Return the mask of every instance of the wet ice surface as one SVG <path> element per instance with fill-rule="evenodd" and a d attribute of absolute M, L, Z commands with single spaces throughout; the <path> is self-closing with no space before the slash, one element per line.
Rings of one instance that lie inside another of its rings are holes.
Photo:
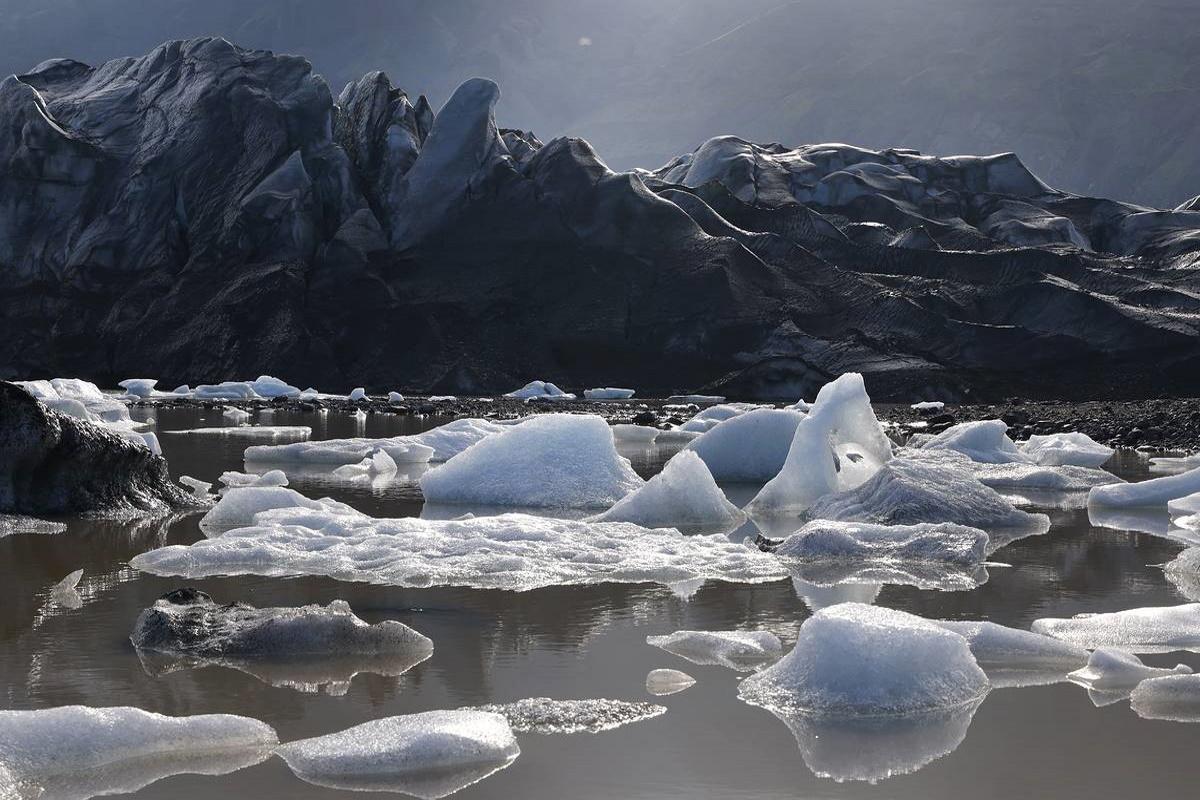
<path fill-rule="evenodd" d="M 1051 495 L 1026 510 L 1050 514 L 1051 532 L 1015 540 L 990 554 L 986 580 L 969 591 L 939 591 L 876 581 L 840 584 L 809 574 L 756 585 L 704 582 L 697 585 L 603 584 L 512 592 L 458 588 L 397 588 L 313 578 L 166 578 L 129 570 L 127 560 L 154 547 L 199 541 L 199 515 L 142 521 L 66 520 L 67 532 L 0 536 L 0 706 L 13 709 L 128 705 L 175 716 L 220 713 L 256 718 L 276 729 L 282 742 L 332 734 L 378 718 L 534 698 L 606 698 L 663 705 L 668 713 L 591 736 L 516 734 L 522 753 L 510 766 L 458 791 L 454 798 L 570 798 L 650 797 L 826 798 L 1055 797 L 1192 796 L 1200 726 L 1141 719 L 1124 699 L 1098 709 L 1085 689 L 1064 679 L 1082 664 L 1062 663 L 1062 678 L 1032 670 L 1009 682 L 980 657 L 994 688 L 982 703 L 916 719 L 848 722 L 784 719 L 738 700 L 738 684 L 746 675 L 721 666 L 697 665 L 646 644 L 646 636 L 682 630 L 772 631 L 789 650 L 810 610 L 841 601 L 870 602 L 940 620 L 985 620 L 1027 631 L 1034 619 L 1189 602 L 1160 568 L 1185 550 L 1186 543 L 1168 537 L 1169 514 L 1117 515 L 1059 506 Z M 394 619 L 419 630 L 437 644 L 431 657 L 404 670 L 374 668 L 360 659 L 271 673 L 269 664 L 143 666 L 127 637 L 139 613 L 166 592 L 190 584 L 224 601 L 240 600 L 261 608 L 345 602 L 369 624 Z M 285 796 L 307 800 L 364 797 L 298 780 L 279 757 L 224 774 L 247 763 L 176 765 L 159 773 L 139 772 L 125 784 L 140 799 L 166 800 Z M 327 469 L 287 469 L 290 487 L 312 498 L 329 497 L 375 516 L 418 515 L 422 506 L 415 482 L 426 465 L 403 465 L 387 480 L 340 480 Z M 225 471 L 243 471 L 244 437 L 162 436 L 172 473 L 215 483 Z M 310 425 L 314 439 L 413 435 L 435 421 L 370 415 L 363 431 L 349 415 L 275 412 L 271 425 Z M 134 409 L 134 416 L 157 415 L 159 431 L 224 425 L 220 411 Z M 655 473 L 681 442 L 665 448 L 630 443 L 619 446 L 644 479 Z M 646 692 L 647 675 L 653 669 L 681 669 L 697 681 L 684 692 L 659 697 Z M 1179 652 L 1139 656 L 1150 667 L 1200 666 L 1200 654 Z M 51 600 L 55 585 L 80 568 L 78 609 Z M 1111 467 L 1130 481 L 1151 476 L 1147 462 L 1121 453 Z M 757 486 L 725 485 L 731 501 L 744 506 L 757 492 Z M 1183 701 L 1169 700 L 1161 717 L 1184 718 Z M 440 775 L 443 788 L 470 776 Z M 749 522 L 734 536 L 754 535 Z"/>

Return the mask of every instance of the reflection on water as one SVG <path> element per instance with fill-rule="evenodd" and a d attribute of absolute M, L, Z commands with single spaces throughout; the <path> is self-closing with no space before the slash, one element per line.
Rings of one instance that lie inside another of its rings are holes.
<path fill-rule="evenodd" d="M 132 522 L 68 519 L 65 534 L 0 536 L 0 703 L 9 708 L 43 708 L 68 704 L 131 705 L 166 714 L 233 713 L 256 717 L 275 727 L 284 742 L 336 732 L 378 717 L 536 697 L 646 700 L 645 677 L 652 668 L 683 668 L 698 681 L 684 693 L 659 698 L 667 714 L 615 730 L 589 736 L 519 736 L 522 754 L 511 766 L 461 790 L 455 798 L 600 798 L 623 797 L 853 798 L 1012 797 L 1097 798 L 1150 793 L 1162 797 L 1192 796 L 1200 727 L 1142 720 L 1122 700 L 1098 709 L 1083 688 L 1058 681 L 1038 686 L 1034 676 L 992 676 L 997 689 L 973 712 L 906 730 L 820 729 L 810 721 L 787 720 L 792 739 L 773 715 L 737 699 L 738 674 L 718 666 L 696 666 L 645 643 L 645 637 L 680 630 L 768 630 L 790 644 L 810 611 L 845 600 L 871 602 L 932 618 L 983 619 L 1027 629 L 1033 619 L 1185 602 L 1160 569 L 1185 546 L 1156 527 L 1089 519 L 1089 510 L 1072 506 L 1052 509 L 1050 533 L 1013 540 L 990 556 L 987 581 L 970 590 L 939 591 L 890 582 L 885 575 L 854 575 L 855 583 L 834 583 L 829 575 L 796 574 L 792 579 L 754 586 L 698 581 L 672 586 L 614 584 L 549 588 L 523 593 L 446 588 L 414 589 L 342 583 L 324 578 L 213 578 L 186 582 L 216 596 L 264 607 L 346 600 L 368 623 L 396 618 L 434 640 L 433 656 L 404 670 L 352 663 L 190 668 L 144 669 L 128 638 L 139 611 L 184 582 L 134 572 L 125 565 L 134 555 L 166 544 L 188 544 L 201 538 L 197 514 Z M 210 800 L 212 796 L 324 799 L 351 795 L 298 780 L 278 757 L 223 776 L 150 773 L 113 786 L 136 789 L 139 799 Z M 423 510 L 415 473 L 404 467 L 391 482 L 347 481 L 288 469 L 292 487 L 312 497 L 328 496 L 378 517 L 431 514 Z M 242 470 L 245 440 L 222 436 L 161 436 L 172 473 L 214 482 L 225 470 Z M 310 414 L 276 411 L 269 424 L 311 426 L 314 439 L 418 433 L 438 420 L 371 414 L 361 427 L 347 414 Z M 156 409 L 159 431 L 222 425 L 220 412 Z M 667 448 L 621 447 L 642 476 L 652 475 L 681 444 Z M 50 601 L 54 585 L 79 568 L 81 608 L 74 610 Z M 1200 667 L 1200 655 L 1174 654 L 1145 658 L 1148 665 Z M 1119 474 L 1138 479 L 1149 475 L 1147 461 L 1126 455 L 1116 461 Z M 744 506 L 758 487 L 727 486 L 730 499 Z M 759 532 L 751 526 L 731 535 L 737 540 Z M 859 779 L 894 775 L 876 786 Z"/>

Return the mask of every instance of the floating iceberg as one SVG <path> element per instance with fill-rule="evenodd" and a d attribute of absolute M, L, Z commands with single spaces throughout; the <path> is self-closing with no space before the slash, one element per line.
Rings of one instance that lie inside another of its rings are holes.
<path fill-rule="evenodd" d="M 817 611 L 802 624 L 795 648 L 774 665 L 742 681 L 738 692 L 742 699 L 756 705 L 835 717 L 859 715 L 876 716 L 922 713 L 961 706 L 982 698 L 991 686 L 977 663 L 965 638 L 921 617 L 876 606 L 844 603 Z"/>
<path fill-rule="evenodd" d="M 686 673 L 678 670 L 661 668 L 652 670 L 646 676 L 646 691 L 652 695 L 663 696 L 675 694 L 684 691 L 696 683 L 695 679 Z"/>
<path fill-rule="evenodd" d="M 1178 457 L 1154 457 L 1150 459 L 1151 471 L 1175 473 L 1186 471 L 1200 467 L 1200 451 L 1186 456 Z"/>
<path fill-rule="evenodd" d="M 721 423 L 759 407 L 755 404 L 747 403 L 732 403 L 712 406 L 697 413 L 690 419 L 675 430 L 699 434 L 709 431 Z"/>
<path fill-rule="evenodd" d="M 510 703 L 477 706 L 473 710 L 499 714 L 507 719 L 513 731 L 522 733 L 551 734 L 597 733 L 666 714 L 667 708 L 653 703 L 603 699 L 562 700 L 540 697 L 525 699 Z"/>
<path fill-rule="evenodd" d="M 1021 462 L 1032 463 L 1032 458 L 1024 454 L 1021 450 L 1007 435 L 1007 424 L 1000 420 L 986 420 L 961 423 L 946 429 L 922 445 L 922 449 L 931 451 L 946 450 L 961 453 L 976 462 L 997 464 L 1004 463 Z"/>
<path fill-rule="evenodd" d="M 488 420 L 476 418 L 466 418 L 452 421 L 411 437 L 414 443 L 432 448 L 434 453 L 429 460 L 436 461 L 447 461 L 482 440 L 493 434 L 508 430 L 511 426 L 498 424 Z"/>
<path fill-rule="evenodd" d="M 1196 492 L 1179 498 L 1168 501 L 1167 505 L 1169 513 L 1174 517 L 1183 516 L 1191 516 L 1200 514 L 1200 492 Z"/>
<path fill-rule="evenodd" d="M 617 453 L 611 429 L 601 417 L 592 415 L 551 414 L 535 417 L 482 440 L 442 465 L 423 474 L 420 479 L 422 493 L 428 503 L 473 504 L 493 506 L 587 508 L 609 507 L 644 484 L 627 460 Z"/>
<path fill-rule="evenodd" d="M 1097 487 L 1091 490 L 1089 497 L 1089 505 L 1113 508 L 1133 508 L 1166 506 L 1173 500 L 1178 500 L 1196 492 L 1200 492 L 1200 467 L 1180 474 L 1150 479 L 1145 481 Z"/>
<path fill-rule="evenodd" d="M 1140 682 L 1130 694 L 1130 705 L 1133 711 L 1143 718 L 1189 723 L 1200 722 L 1200 675 L 1173 675 L 1153 678 Z"/>
<path fill-rule="evenodd" d="M 231 471 L 226 471 L 218 478 L 226 489 L 256 487 L 280 487 L 289 485 L 287 475 L 281 470 L 276 469 L 259 474 L 253 474 Z"/>
<path fill-rule="evenodd" d="M 1077 466 L 1046 466 L 1015 462 L 998 464 L 985 464 L 973 463 L 972 473 L 981 483 L 994 488 L 1007 488 L 1030 489 L 1049 492 L 1067 492 L 1080 493 L 1089 491 L 1092 487 L 1124 483 L 1122 479 L 1106 471 L 1094 468 Z M 1079 508 L 1086 503 L 1080 502 Z"/>
<path fill-rule="evenodd" d="M 934 561 L 968 565 L 979 565 L 986 559 L 989 537 L 983 530 L 950 523 L 903 525 L 885 525 L 857 522 L 844 522 L 819 519 L 808 523 L 774 548 L 775 555 L 806 560 L 897 561 Z"/>
<path fill-rule="evenodd" d="M 403 403 L 405 400 L 404 396 L 400 393 L 395 391 L 390 391 L 388 394 L 388 403 L 394 405 Z"/>
<path fill-rule="evenodd" d="M 635 394 L 635 390 L 631 389 L 609 387 L 586 389 L 584 393 L 585 399 L 592 400 L 626 400 L 632 398 Z"/>
<path fill-rule="evenodd" d="M 395 461 L 388 455 L 387 451 L 381 449 L 370 456 L 355 464 L 343 465 L 333 470 L 332 475 L 341 478 L 370 478 L 383 476 L 394 475 L 398 469 Z"/>
<path fill-rule="evenodd" d="M 321 786 L 346 790 L 400 792 L 422 798 L 440 798 L 477 782 L 512 763 L 521 753 L 509 724 L 503 716 L 494 713 L 465 709 L 449 711 L 433 711 L 378 719 L 333 734 L 291 742 L 280 747 L 276 752 L 300 779 Z"/>
<path fill-rule="evenodd" d="M 126 379 L 119 382 L 118 386 L 125 389 L 128 395 L 139 398 L 146 399 L 151 397 L 154 393 L 154 388 L 158 381 L 155 379 Z"/>
<path fill-rule="evenodd" d="M 1200 547 L 1193 546 L 1183 551 L 1164 567 L 1164 575 L 1185 598 L 1194 601 L 1200 601 Z"/>
<path fill-rule="evenodd" d="M 807 416 L 798 424 L 785 462 L 781 470 L 753 500 L 748 510 L 765 514 L 804 511 L 825 495 L 849 490 L 859 486 L 869 479 L 892 457 L 892 447 L 873 411 L 861 374 L 848 373 L 822 387 Z"/>
<path fill-rule="evenodd" d="M 682 403 L 707 404 L 722 403 L 726 398 L 723 396 L 696 394 L 687 394 L 683 395 L 672 395 L 667 398 L 667 403 Z"/>
<path fill-rule="evenodd" d="M 213 498 L 209 491 L 213 485 L 211 482 L 202 481 L 191 476 L 184 475 L 179 478 L 179 483 L 190 490 L 193 497 L 198 501 L 209 501 Z"/>
<path fill-rule="evenodd" d="M 784 466 L 797 427 L 805 415 L 795 411 L 757 408 L 728 419 L 691 442 L 685 447 L 703 459 L 714 479 L 720 481 L 766 482 L 775 477 Z"/>
<path fill-rule="evenodd" d="M 1181 664 L 1172 669 L 1148 667 L 1135 655 L 1121 650 L 1109 648 L 1100 648 L 1092 652 L 1085 666 L 1070 673 L 1068 677 L 1073 681 L 1088 688 L 1104 692 L 1130 691 L 1142 680 L 1174 674 L 1189 674 L 1193 671 L 1188 666 Z"/>
<path fill-rule="evenodd" d="M 201 400 L 245 400 L 262 399 L 262 395 L 257 392 L 251 383 L 242 381 L 228 381 L 217 384 L 203 384 L 196 387 L 192 392 L 192 397 Z"/>
<path fill-rule="evenodd" d="M 519 389 L 506 393 L 503 397 L 526 400 L 537 399 L 570 400 L 577 399 L 574 394 L 566 393 L 553 383 L 538 380 L 534 380 Z"/>
<path fill-rule="evenodd" d="M 740 671 L 750 671 L 779 658 L 782 654 L 782 645 L 778 637 L 768 631 L 706 631 L 683 630 L 665 635 L 646 636 L 646 643 L 696 664 L 721 666 Z"/>
<path fill-rule="evenodd" d="M 703 461 L 694 453 L 684 450 L 672 457 L 660 472 L 639 488 L 627 495 L 606 511 L 588 519 L 599 522 L 629 522 L 649 528 L 689 527 L 731 530 L 745 521 L 745 516 L 736 505 L 729 502 L 710 474 Z"/>
<path fill-rule="evenodd" d="M 83 573 L 83 569 L 76 569 L 52 587 L 49 599 L 53 604 L 69 609 L 77 609 L 82 607 L 83 601 L 77 590 L 78 585 Z"/>
<path fill-rule="evenodd" d="M 940 411 L 944 409 L 945 403 L 940 401 L 922 401 L 910 405 L 910 408 L 922 412 L 927 412 Z"/>
<path fill-rule="evenodd" d="M 249 384 L 256 394 L 264 398 L 272 399 L 280 397 L 299 397 L 301 390 L 288 384 L 284 381 L 269 375 L 262 375 Z"/>
<path fill-rule="evenodd" d="M 615 424 L 611 426 L 614 439 L 618 444 L 635 444 L 652 445 L 661 432 L 658 428 L 632 424 Z"/>
<path fill-rule="evenodd" d="M 281 445 L 260 445 L 248 447 L 243 454 L 247 463 L 278 464 L 333 465 L 354 465 L 382 450 L 396 463 L 426 463 L 436 454 L 434 448 L 417 441 L 416 437 L 401 436 L 390 438 L 357 438 L 299 442 Z"/>
<path fill-rule="evenodd" d="M 1035 620 L 1031 627 L 1034 632 L 1045 634 L 1091 649 L 1110 647 L 1137 653 L 1159 653 L 1177 650 L 1200 650 L 1200 602 L 1175 606 L 1141 608 L 1109 613 L 1084 614 L 1069 618 L 1046 618 Z"/>
<path fill-rule="evenodd" d="M 132 422 L 127 405 L 104 394 L 95 384 L 81 379 L 65 378 L 55 378 L 48 380 L 22 381 L 14 382 L 50 409 L 80 419 L 105 425 L 119 432 L 129 432 L 145 425 Z"/>
<path fill-rule="evenodd" d="M 941 561 L 886 559 L 818 559 L 786 562 L 798 593 L 811 608 L 822 607 L 840 602 L 860 599 L 860 593 L 869 599 L 878 593 L 882 585 L 901 585 L 936 591 L 970 591 L 988 582 L 989 574 L 985 566 Z"/>
<path fill-rule="evenodd" d="M 339 580 L 414 587 L 459 586 L 523 591 L 551 585 L 657 582 L 665 585 L 701 577 L 751 583 L 782 579 L 788 575 L 779 558 L 733 542 L 721 534 L 685 536 L 672 529 L 647 529 L 627 523 L 593 523 L 516 514 L 443 520 L 405 518 L 381 519 L 363 515 L 329 500 L 319 501 L 287 499 L 295 507 L 255 513 L 252 527 L 240 528 L 186 546 L 174 545 L 140 554 L 130 561 L 133 568 L 156 574 L 194 578 L 236 574 L 329 576 Z M 258 509 L 260 499 L 253 496 L 232 515 L 242 518 Z M 237 492 L 290 492 L 282 488 L 230 490 L 222 504 Z"/>
<path fill-rule="evenodd" d="M 186 773 L 221 775 L 265 760 L 278 742 L 274 730 L 258 720 L 223 714 L 171 717 L 128 707 L 96 708 L 84 706 L 67 706 L 35 711 L 0 710 L 0 781 L 6 768 L 9 781 L 22 789 L 26 796 L 78 800 L 100 795 L 129 793 L 168 776 Z"/>
<path fill-rule="evenodd" d="M 251 416 L 249 412 L 235 407 L 224 407 L 222 416 L 225 421 L 239 426 L 248 422 Z"/>
<path fill-rule="evenodd" d="M 309 439 L 312 434 L 312 428 L 307 426 L 267 426 L 240 425 L 238 426 L 221 426 L 164 431 L 165 433 L 175 435 L 230 437 L 260 439 L 300 441 Z"/>
<path fill-rule="evenodd" d="M 1020 450 L 1037 464 L 1045 466 L 1062 466 L 1099 467 L 1110 459 L 1115 451 L 1111 448 L 1097 442 L 1085 434 L 1077 432 L 1043 435 L 1034 435 L 1020 445 Z"/>
<path fill-rule="evenodd" d="M 279 486 L 252 486 L 248 487 L 230 487 L 216 504 L 199 522 L 202 529 L 221 530 L 252 524 L 256 514 L 270 509 L 293 508 L 329 511 L 333 513 L 355 512 L 350 507 L 327 498 L 320 500 L 312 500 L 293 490 Z"/>
<path fill-rule="evenodd" d="M 67 527 L 64 523 L 52 522 L 22 515 L 16 515 L 0 514 L 0 537 L 17 534 L 52 534 L 65 532 Z"/>
<path fill-rule="evenodd" d="M 930 620 L 935 624 L 965 638 L 972 653 L 995 688 L 1037 685 L 1062 681 L 1070 671 L 1086 664 L 1088 657 L 1087 650 L 1052 637 L 983 621 Z"/>

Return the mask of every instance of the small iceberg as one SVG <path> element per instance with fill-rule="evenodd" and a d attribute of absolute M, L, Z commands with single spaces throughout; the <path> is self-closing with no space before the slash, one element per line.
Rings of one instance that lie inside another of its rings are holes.
<path fill-rule="evenodd" d="M 646 678 L 646 689 L 649 694 L 656 696 L 668 696 L 684 691 L 696 683 L 696 679 L 682 671 L 664 668 L 650 670 Z"/>
<path fill-rule="evenodd" d="M 686 446 L 686 450 L 693 452 L 703 460 L 716 481 L 764 483 L 775 477 L 784 466 L 797 427 L 805 415 L 795 411 L 757 408 L 733 417 L 707 431 Z"/>
<path fill-rule="evenodd" d="M 288 485 L 288 476 L 281 470 L 275 469 L 259 474 L 255 474 L 230 471 L 224 472 L 218 479 L 225 488 L 223 492 L 236 488 L 259 487 L 280 487 Z"/>
<path fill-rule="evenodd" d="M 1044 435 L 1034 435 L 1020 445 L 1021 451 L 1035 463 L 1044 466 L 1073 466 L 1097 468 L 1107 462 L 1115 452 L 1115 450 L 1097 442 L 1085 434 L 1077 432 L 1069 432 Z"/>
<path fill-rule="evenodd" d="M 988 550 L 989 537 L 983 530 L 950 523 L 903 525 L 887 525 L 819 519 L 808 523 L 772 549 L 775 555 L 809 561 L 825 560 L 880 561 L 930 561 L 969 565 L 982 565 Z"/>
<path fill-rule="evenodd" d="M 83 574 L 83 569 L 76 569 L 52 587 L 49 600 L 59 607 L 75 610 L 83 607 L 83 601 L 77 589 L 80 580 Z"/>
<path fill-rule="evenodd" d="M 987 675 L 994 688 L 1034 686 L 1060 682 L 1067 679 L 1067 673 L 1085 664 L 1089 655 L 1086 649 L 1048 636 L 984 621 L 930 620 L 936 625 L 964 637 L 979 666 Z"/>
<path fill-rule="evenodd" d="M 765 631 L 707 631 L 681 630 L 670 634 L 646 636 L 646 643 L 696 664 L 720 666 L 739 671 L 751 671 L 779 658 L 782 654 L 782 644 L 776 635 Z"/>
<path fill-rule="evenodd" d="M 238 426 L 221 426 L 165 431 L 165 433 L 172 435 L 232 437 L 275 440 L 300 441 L 309 439 L 312 434 L 312 428 L 307 426 L 236 425 Z"/>
<path fill-rule="evenodd" d="M 388 455 L 387 451 L 381 449 L 370 456 L 355 464 L 343 465 L 336 468 L 332 471 L 332 475 L 339 478 L 366 479 L 395 475 L 398 469 L 396 462 Z"/>
<path fill-rule="evenodd" d="M 576 395 L 565 392 L 553 383 L 539 380 L 534 380 L 517 390 L 504 394 L 506 398 L 526 400 L 576 400 Z"/>
<path fill-rule="evenodd" d="M 960 453 L 975 462 L 996 464 L 1018 462 L 1032 463 L 1032 459 L 1024 453 L 1007 435 L 1008 425 L 1001 420 L 984 420 L 957 424 L 941 432 L 923 444 L 921 449 L 932 451 L 946 450 Z"/>
<path fill-rule="evenodd" d="M 1184 597 L 1190 600 L 1200 602 L 1200 547 L 1189 547 L 1164 566 L 1164 575 Z"/>
<path fill-rule="evenodd" d="M 599 522 L 629 522 L 649 528 L 682 527 L 731 530 L 745 522 L 745 514 L 729 501 L 713 479 L 703 461 L 694 453 L 684 450 L 672 457 L 660 472 L 639 488 L 627 495 L 606 511 L 588 519 Z"/>
<path fill-rule="evenodd" d="M 605 699 L 559 700 L 543 697 L 524 699 L 511 703 L 476 706 L 473 710 L 495 713 L 505 717 L 515 732 L 547 735 L 603 732 L 665 714 L 668 708 L 652 703 Z"/>
<path fill-rule="evenodd" d="M 585 390 L 584 395 L 585 399 L 590 400 L 627 400 L 631 398 L 635 395 L 635 390 L 631 389 L 608 387 Z"/>
<path fill-rule="evenodd" d="M 224 492 L 218 502 L 200 521 L 201 528 L 207 530 L 224 530 L 254 523 L 256 514 L 272 509 L 295 508 L 330 511 L 334 513 L 357 513 L 350 507 L 327 498 L 320 500 L 312 500 L 291 489 L 280 486 L 250 486 L 246 487 L 231 487 Z"/>
<path fill-rule="evenodd" d="M 1031 627 L 1034 632 L 1052 636 L 1088 649 L 1116 648 L 1136 653 L 1162 653 L 1178 650 L 1200 651 L 1200 602 L 1174 606 L 1140 608 L 1108 613 L 1082 614 L 1069 618 L 1044 618 L 1035 620 Z"/>
<path fill-rule="evenodd" d="M 1133 711 L 1143 718 L 1190 723 L 1200 722 L 1200 675 L 1175 675 L 1151 678 L 1140 683 L 1133 690 L 1130 696 L 1130 705 Z"/>
<path fill-rule="evenodd" d="M 1100 648 L 1091 653 L 1086 666 L 1072 672 L 1068 676 L 1072 681 L 1088 688 L 1103 692 L 1129 692 L 1143 680 L 1174 674 L 1191 674 L 1193 669 L 1180 663 L 1172 669 L 1150 667 L 1146 665 L 1134 654 L 1111 648 Z"/>
<path fill-rule="evenodd" d="M 1089 495 L 1089 505 L 1111 508 L 1139 508 L 1168 506 L 1171 501 L 1178 500 L 1200 491 L 1200 468 L 1196 468 L 1180 474 L 1161 477 L 1134 483 L 1125 483 L 1093 488 Z"/>
<path fill-rule="evenodd" d="M 730 403 L 711 406 L 697 413 L 686 422 L 678 427 L 677 431 L 687 433 L 702 434 L 714 428 L 721 423 L 755 409 L 758 405 L 747 403 Z"/>

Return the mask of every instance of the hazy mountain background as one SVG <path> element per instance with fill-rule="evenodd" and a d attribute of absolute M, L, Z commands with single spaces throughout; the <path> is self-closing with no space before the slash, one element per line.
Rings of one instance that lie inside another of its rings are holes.
<path fill-rule="evenodd" d="M 143 54 L 165 39 L 218 34 L 239 44 L 305 55 L 338 94 L 343 83 L 371 69 L 382 69 L 412 94 L 425 93 L 437 107 L 464 78 L 480 74 L 497 80 L 505 93 L 497 113 L 503 126 L 532 129 L 544 140 L 563 134 L 584 136 L 613 167 L 655 166 L 719 133 L 788 144 L 835 140 L 871 147 L 902 146 L 937 154 L 1015 151 L 1037 174 L 1062 189 L 1169 207 L 1200 193 L 1200 150 L 1194 137 L 1200 120 L 1200 3 L 1196 0 L 714 0 L 19 0 L 0 0 L 0 73 L 19 73 L 50 57 L 69 57 L 95 64 L 112 57 Z"/>

